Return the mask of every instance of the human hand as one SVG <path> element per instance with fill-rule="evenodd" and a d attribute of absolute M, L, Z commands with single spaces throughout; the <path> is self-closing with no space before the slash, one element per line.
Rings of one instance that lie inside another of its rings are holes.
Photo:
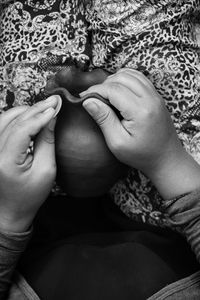
<path fill-rule="evenodd" d="M 111 76 L 102 84 L 91 87 L 84 93 L 96 92 L 108 99 L 111 104 L 119 111 L 122 117 L 121 122 L 112 109 L 112 108 L 101 102 L 95 99 L 86 100 L 83 105 L 85 109 L 89 112 L 99 125 L 102 130 L 109 148 L 119 160 L 133 167 L 141 170 L 147 173 L 156 167 L 166 154 L 174 148 L 178 151 L 182 148 L 163 99 L 156 91 L 151 82 L 140 72 L 130 69 L 123 69 Z"/>
<path fill-rule="evenodd" d="M 108 146 L 115 156 L 124 163 L 130 166 L 141 170 L 153 181 L 164 198 L 169 198 L 191 190 L 199 185 L 200 172 L 199 167 L 191 157 L 183 148 L 179 140 L 163 99 L 157 92 L 151 82 L 140 72 L 130 69 L 122 69 L 115 74 L 107 78 L 102 84 L 93 86 L 80 95 L 84 95 L 88 93 L 95 92 L 108 99 L 113 107 L 115 107 L 120 113 L 122 118 L 120 121 L 112 108 L 96 99 L 88 99 L 83 104 L 84 107 L 90 114 L 101 128 Z"/>
<path fill-rule="evenodd" d="M 31 107 L 23 106 L 14 108 L 0 115 L 0 228 L 7 231 L 18 232 L 26 230 L 30 225 L 37 211 L 48 195 L 50 191 L 56 175 L 55 150 L 54 147 L 54 129 L 56 121 L 55 116 L 56 108 L 61 100 L 59 96 L 52 96 L 46 100 L 38 103 Z M 28 150 L 32 139 L 34 139 L 34 149 L 32 153 Z"/>

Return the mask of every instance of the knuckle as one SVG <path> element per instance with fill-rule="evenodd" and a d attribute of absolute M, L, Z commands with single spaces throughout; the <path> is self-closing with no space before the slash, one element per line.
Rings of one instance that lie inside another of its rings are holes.
<path fill-rule="evenodd" d="M 20 132 L 24 129 L 24 124 L 23 120 L 22 120 L 19 118 L 15 119 L 17 120 L 13 120 L 12 126 L 12 130 L 15 132 L 21 131 Z"/>
<path fill-rule="evenodd" d="M 41 102 L 39 102 L 35 103 L 32 107 L 31 105 L 31 110 L 36 111 L 40 109 L 41 107 Z M 42 104 L 43 104 L 43 103 L 42 102 Z"/>
<path fill-rule="evenodd" d="M 116 97 L 124 91 L 125 87 L 123 85 L 120 81 L 121 80 L 119 80 L 115 78 L 115 79 L 110 80 L 104 83 L 106 89 L 108 94 L 108 98 L 113 99 L 111 98 Z"/>
<path fill-rule="evenodd" d="M 120 93 L 122 88 L 121 84 L 118 82 L 112 82 L 109 87 L 109 91 L 111 95 Z"/>
<path fill-rule="evenodd" d="M 120 73 L 116 74 L 118 75 L 120 80 L 123 81 L 127 81 L 128 78 L 130 78 L 130 72 L 134 70 L 132 70 L 127 68 L 125 69 L 123 69 Z"/>
<path fill-rule="evenodd" d="M 125 77 L 127 77 L 125 72 L 121 71 L 119 72 L 114 75 L 112 76 L 114 77 L 108 77 L 107 82 L 111 82 L 110 81 L 114 84 L 113 85 L 118 82 L 121 82 L 127 78 Z"/>
<path fill-rule="evenodd" d="M 108 111 L 101 113 L 97 116 L 96 120 L 99 125 L 102 126 L 105 124 L 110 117 L 110 112 L 108 109 Z"/>
<path fill-rule="evenodd" d="M 120 72 L 122 73 L 119 73 L 116 75 L 119 81 L 123 81 L 122 82 L 127 79 L 127 74 L 124 72 Z"/>
<path fill-rule="evenodd" d="M 33 114 L 31 116 L 32 119 L 39 120 L 43 114 L 42 113 L 41 111 L 34 109 L 33 110 Z"/>
<path fill-rule="evenodd" d="M 45 121 L 44 123 L 43 114 L 40 112 L 32 116 L 32 120 L 33 124 L 40 124 L 41 122 L 41 126 L 43 124 L 44 126 Z"/>

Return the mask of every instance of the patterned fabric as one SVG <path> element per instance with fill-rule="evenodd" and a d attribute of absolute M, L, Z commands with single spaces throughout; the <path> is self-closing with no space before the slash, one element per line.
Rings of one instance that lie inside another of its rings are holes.
<path fill-rule="evenodd" d="M 200 140 L 199 103 L 200 77 L 199 50 L 194 32 L 196 24 L 194 22 L 200 5 L 198 0 L 100 0 L 86 1 L 84 6 L 80 0 L 45 0 L 41 1 L 31 0 L 18 1 L 10 0 L 0 0 L 1 7 L 0 18 L 0 111 L 6 110 L 14 106 L 26 103 L 31 104 L 43 98 L 43 91 L 49 78 L 58 70 L 73 60 L 82 68 L 87 68 L 91 60 L 94 67 L 100 67 L 113 72 L 123 67 L 131 67 L 142 71 L 153 83 L 158 91 L 163 97 L 170 112 L 180 138 L 188 152 L 192 154 L 196 160 L 200 163 Z M 155 225 L 165 226 L 167 223 L 163 214 L 159 209 L 162 199 L 149 180 L 142 173 L 135 170 L 131 170 L 128 177 L 114 186 L 111 192 L 116 204 L 118 204 L 126 215 L 137 220 Z"/>
<path fill-rule="evenodd" d="M 45 1 L 40 1 L 29 0 L 25 1 L 11 1 L 7 4 L 2 4 L 2 8 L 0 22 L 0 110 L 7 109 L 13 106 L 25 104 L 32 104 L 41 98 L 40 94 L 43 90 L 49 77 L 53 75 L 60 67 L 68 63 L 70 59 L 78 61 L 84 65 L 89 61 L 88 52 L 89 54 L 88 41 L 87 24 L 84 18 L 84 12 L 83 5 L 80 5 L 78 0 L 74 1 L 59 1 L 55 0 Z"/>

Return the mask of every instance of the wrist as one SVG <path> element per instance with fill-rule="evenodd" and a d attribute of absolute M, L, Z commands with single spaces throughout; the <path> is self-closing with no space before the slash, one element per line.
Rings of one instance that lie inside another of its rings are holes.
<path fill-rule="evenodd" d="M 19 216 L 11 214 L 12 213 L 0 213 L 0 231 L 16 233 L 20 233 L 25 232 L 31 227 L 34 217 L 34 216 L 19 217 Z"/>
<path fill-rule="evenodd" d="M 198 163 L 193 159 L 191 155 L 188 154 L 182 146 L 181 146 L 173 150 L 169 151 L 160 162 L 155 169 L 149 171 L 147 175 L 151 180 L 158 190 L 161 195 L 164 199 L 170 199 L 178 196 L 182 194 L 190 192 L 200 187 L 200 167 Z"/>

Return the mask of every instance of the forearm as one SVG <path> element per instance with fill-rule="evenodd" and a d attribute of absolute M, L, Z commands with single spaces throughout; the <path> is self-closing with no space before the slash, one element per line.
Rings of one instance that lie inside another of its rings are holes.
<path fill-rule="evenodd" d="M 199 262 L 200 262 L 200 165 L 181 147 L 180 151 L 168 152 L 168 157 L 162 161 L 158 169 L 153 172 L 150 172 L 151 179 L 164 199 L 161 209 L 166 215 L 166 218 L 171 226 L 184 235 L 191 246 Z"/>
<path fill-rule="evenodd" d="M 156 187 L 164 199 L 161 208 L 160 208 L 165 214 L 170 226 L 183 234 L 193 250 L 199 262 L 200 262 L 200 167 L 193 157 L 186 152 L 184 148 L 181 147 L 178 151 L 168 151 L 166 158 L 162 162 L 157 169 L 151 170 L 150 169 L 149 176 Z"/>
<path fill-rule="evenodd" d="M 165 200 L 174 198 L 180 195 L 191 192 L 199 188 L 200 188 L 200 165 L 196 162 L 192 156 L 188 154 L 181 145 L 180 151 L 169 151 L 167 157 L 163 161 L 159 168 L 151 172 L 151 169 L 148 175 L 158 190 L 161 195 Z"/>
<path fill-rule="evenodd" d="M 28 231 L 24 233 L 13 233 L 0 231 L 0 299 L 4 299 L 6 296 L 12 282 L 12 276 L 14 271 L 16 267 L 16 265 L 22 253 L 23 253 L 30 238 L 32 229 Z"/>

